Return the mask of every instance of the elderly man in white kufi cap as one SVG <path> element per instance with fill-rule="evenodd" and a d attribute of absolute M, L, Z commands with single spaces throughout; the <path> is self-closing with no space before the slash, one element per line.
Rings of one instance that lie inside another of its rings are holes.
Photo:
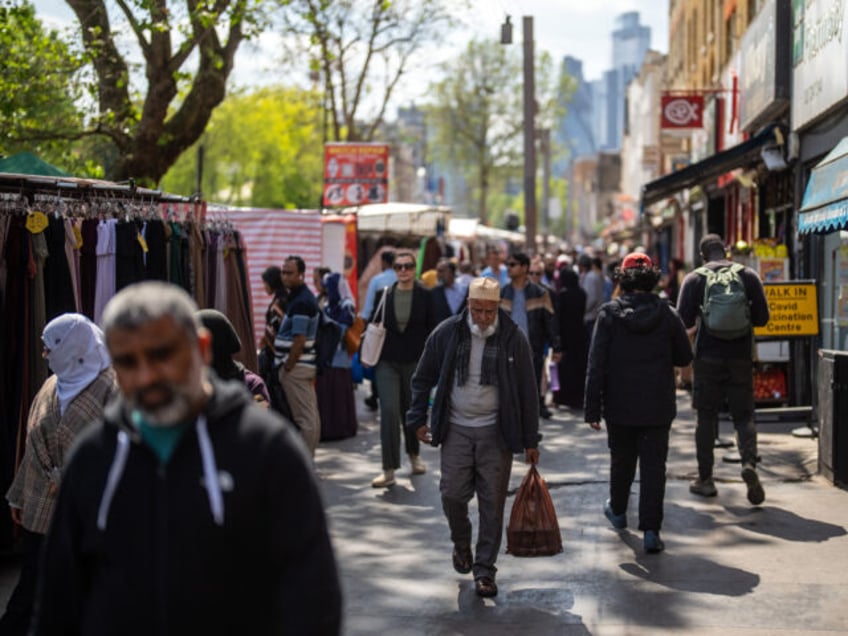
<path fill-rule="evenodd" d="M 452 557 L 453 567 L 459 574 L 473 572 L 477 594 L 484 597 L 496 596 L 495 563 L 502 539 L 504 510 L 513 454 L 523 452 L 529 463 L 538 462 L 538 394 L 529 343 L 509 316 L 500 308 L 500 284 L 493 278 L 476 278 L 470 283 L 467 308 L 439 325 L 430 336 L 412 379 L 412 404 L 407 416 L 407 429 L 422 441 L 441 447 L 441 496 L 454 547 Z M 475 494 L 478 500 L 479 527 L 475 550 L 472 554 L 472 526 L 468 513 L 468 503 Z M 429 426 L 427 416 L 430 392 L 435 387 Z"/>

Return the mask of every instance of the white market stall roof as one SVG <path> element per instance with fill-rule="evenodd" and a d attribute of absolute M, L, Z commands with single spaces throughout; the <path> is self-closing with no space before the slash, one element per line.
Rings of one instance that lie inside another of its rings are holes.
<path fill-rule="evenodd" d="M 482 224 L 475 218 L 451 218 L 449 223 L 448 234 L 450 238 L 466 240 L 480 239 L 487 240 L 504 240 L 514 243 L 519 244 L 524 242 L 525 238 L 523 233 L 490 227 Z"/>
<path fill-rule="evenodd" d="M 436 236 L 439 223 L 445 229 L 450 220 L 451 208 L 447 206 L 407 203 L 385 203 L 367 205 L 345 209 L 340 213 L 344 214 L 353 213 L 357 218 L 357 228 L 359 232 L 394 233 L 398 234 L 424 236 Z"/>

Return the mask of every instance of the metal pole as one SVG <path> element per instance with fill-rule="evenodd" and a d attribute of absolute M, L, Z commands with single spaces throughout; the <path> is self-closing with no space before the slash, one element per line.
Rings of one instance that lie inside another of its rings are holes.
<path fill-rule="evenodd" d="M 543 160 L 542 203 L 542 218 L 544 243 L 542 249 L 542 253 L 547 253 L 550 230 L 550 186 L 551 164 L 551 149 L 550 142 L 551 132 L 549 128 L 540 130 L 540 143 Z"/>
<path fill-rule="evenodd" d="M 523 16 L 523 102 L 524 124 L 524 191 L 526 242 L 527 251 L 531 254 L 535 254 L 536 250 L 537 215 L 536 202 L 535 116 L 534 48 L 533 35 L 533 16 Z"/>

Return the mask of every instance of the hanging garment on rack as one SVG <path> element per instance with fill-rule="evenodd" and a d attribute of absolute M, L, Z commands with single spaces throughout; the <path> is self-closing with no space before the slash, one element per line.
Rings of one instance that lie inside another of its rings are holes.
<path fill-rule="evenodd" d="M 243 343 L 248 343 L 234 356 L 253 372 L 258 373 L 258 364 L 253 327 L 250 312 L 251 303 L 247 300 L 245 288 L 246 282 L 243 275 L 244 267 L 240 261 L 242 257 L 242 250 L 239 244 L 239 237 L 237 233 L 231 232 L 225 236 L 225 250 L 222 254 L 224 277 L 226 292 L 226 308 L 225 312 Z"/>
<path fill-rule="evenodd" d="M 90 319 L 94 321 L 94 312 L 96 291 L 97 271 L 98 220 L 90 218 L 83 220 L 81 225 L 82 243 L 80 250 L 80 282 L 81 312 Z"/>
<path fill-rule="evenodd" d="M 127 286 L 144 279 L 145 270 L 144 265 L 144 254 L 141 244 L 138 239 L 140 230 L 139 223 L 134 219 L 118 221 L 115 230 L 115 292 L 119 291 Z"/>
<path fill-rule="evenodd" d="M 64 218 L 65 240 L 65 257 L 68 262 L 74 300 L 74 311 L 79 313 L 81 309 L 81 300 L 79 283 L 80 269 L 80 253 L 75 232 L 75 228 L 80 221 L 77 219 Z"/>
<path fill-rule="evenodd" d="M 186 266 L 188 245 L 184 229 L 180 223 L 172 221 L 168 223 L 171 231 L 169 239 L 169 281 L 172 283 L 181 287 L 190 293 L 190 286 L 186 274 Z"/>
<path fill-rule="evenodd" d="M 145 239 L 148 249 L 146 257 L 146 279 L 151 280 L 168 281 L 168 267 L 166 243 L 167 243 L 165 227 L 163 221 L 156 219 L 147 220 L 145 235 Z"/>
<path fill-rule="evenodd" d="M 203 231 L 206 238 L 205 272 L 206 294 L 206 301 L 207 307 L 214 308 L 216 305 L 215 291 L 216 285 L 217 264 L 218 253 L 217 249 L 218 241 L 218 234 L 210 229 Z"/>
<path fill-rule="evenodd" d="M 76 311 L 76 306 L 69 264 L 65 249 L 66 244 L 65 221 L 63 217 L 50 215 L 48 227 L 40 235 L 44 237 L 46 252 L 46 258 L 44 262 L 44 294 L 46 317 L 45 324 L 62 313 Z M 34 235 L 34 240 L 39 235 Z"/>
<path fill-rule="evenodd" d="M 93 322 L 100 324 L 104 307 L 115 294 L 116 290 L 115 270 L 116 258 L 116 233 L 117 219 L 104 219 L 97 225 L 97 273 Z"/>
<path fill-rule="evenodd" d="M 217 239 L 217 256 L 215 262 L 216 273 L 215 274 L 215 307 L 226 314 L 228 304 L 228 286 L 225 257 L 229 250 L 228 237 L 224 232 L 219 232 Z"/>
<path fill-rule="evenodd" d="M 204 265 L 205 249 L 205 241 L 198 222 L 194 221 L 187 224 L 189 237 L 189 255 L 192 285 L 192 293 L 199 307 L 206 307 L 207 305 Z"/>

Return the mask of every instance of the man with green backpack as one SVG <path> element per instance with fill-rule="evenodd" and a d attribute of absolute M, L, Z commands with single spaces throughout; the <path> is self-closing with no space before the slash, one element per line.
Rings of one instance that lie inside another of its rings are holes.
<path fill-rule="evenodd" d="M 760 505 L 766 497 L 755 468 L 758 460 L 756 427 L 754 421 L 753 373 L 754 353 L 753 326 L 764 326 L 769 320 L 769 310 L 761 280 L 754 270 L 728 260 L 723 240 L 718 234 L 706 234 L 700 242 L 699 249 L 704 265 L 689 273 L 683 281 L 679 294 L 677 310 L 686 328 L 695 331 L 693 405 L 697 411 L 696 444 L 699 477 L 690 484 L 690 492 L 709 498 L 718 494 L 713 479 L 713 447 L 717 431 L 719 411 L 726 399 L 735 428 L 742 465 L 741 477 L 746 484 L 748 500 L 754 505 Z"/>

